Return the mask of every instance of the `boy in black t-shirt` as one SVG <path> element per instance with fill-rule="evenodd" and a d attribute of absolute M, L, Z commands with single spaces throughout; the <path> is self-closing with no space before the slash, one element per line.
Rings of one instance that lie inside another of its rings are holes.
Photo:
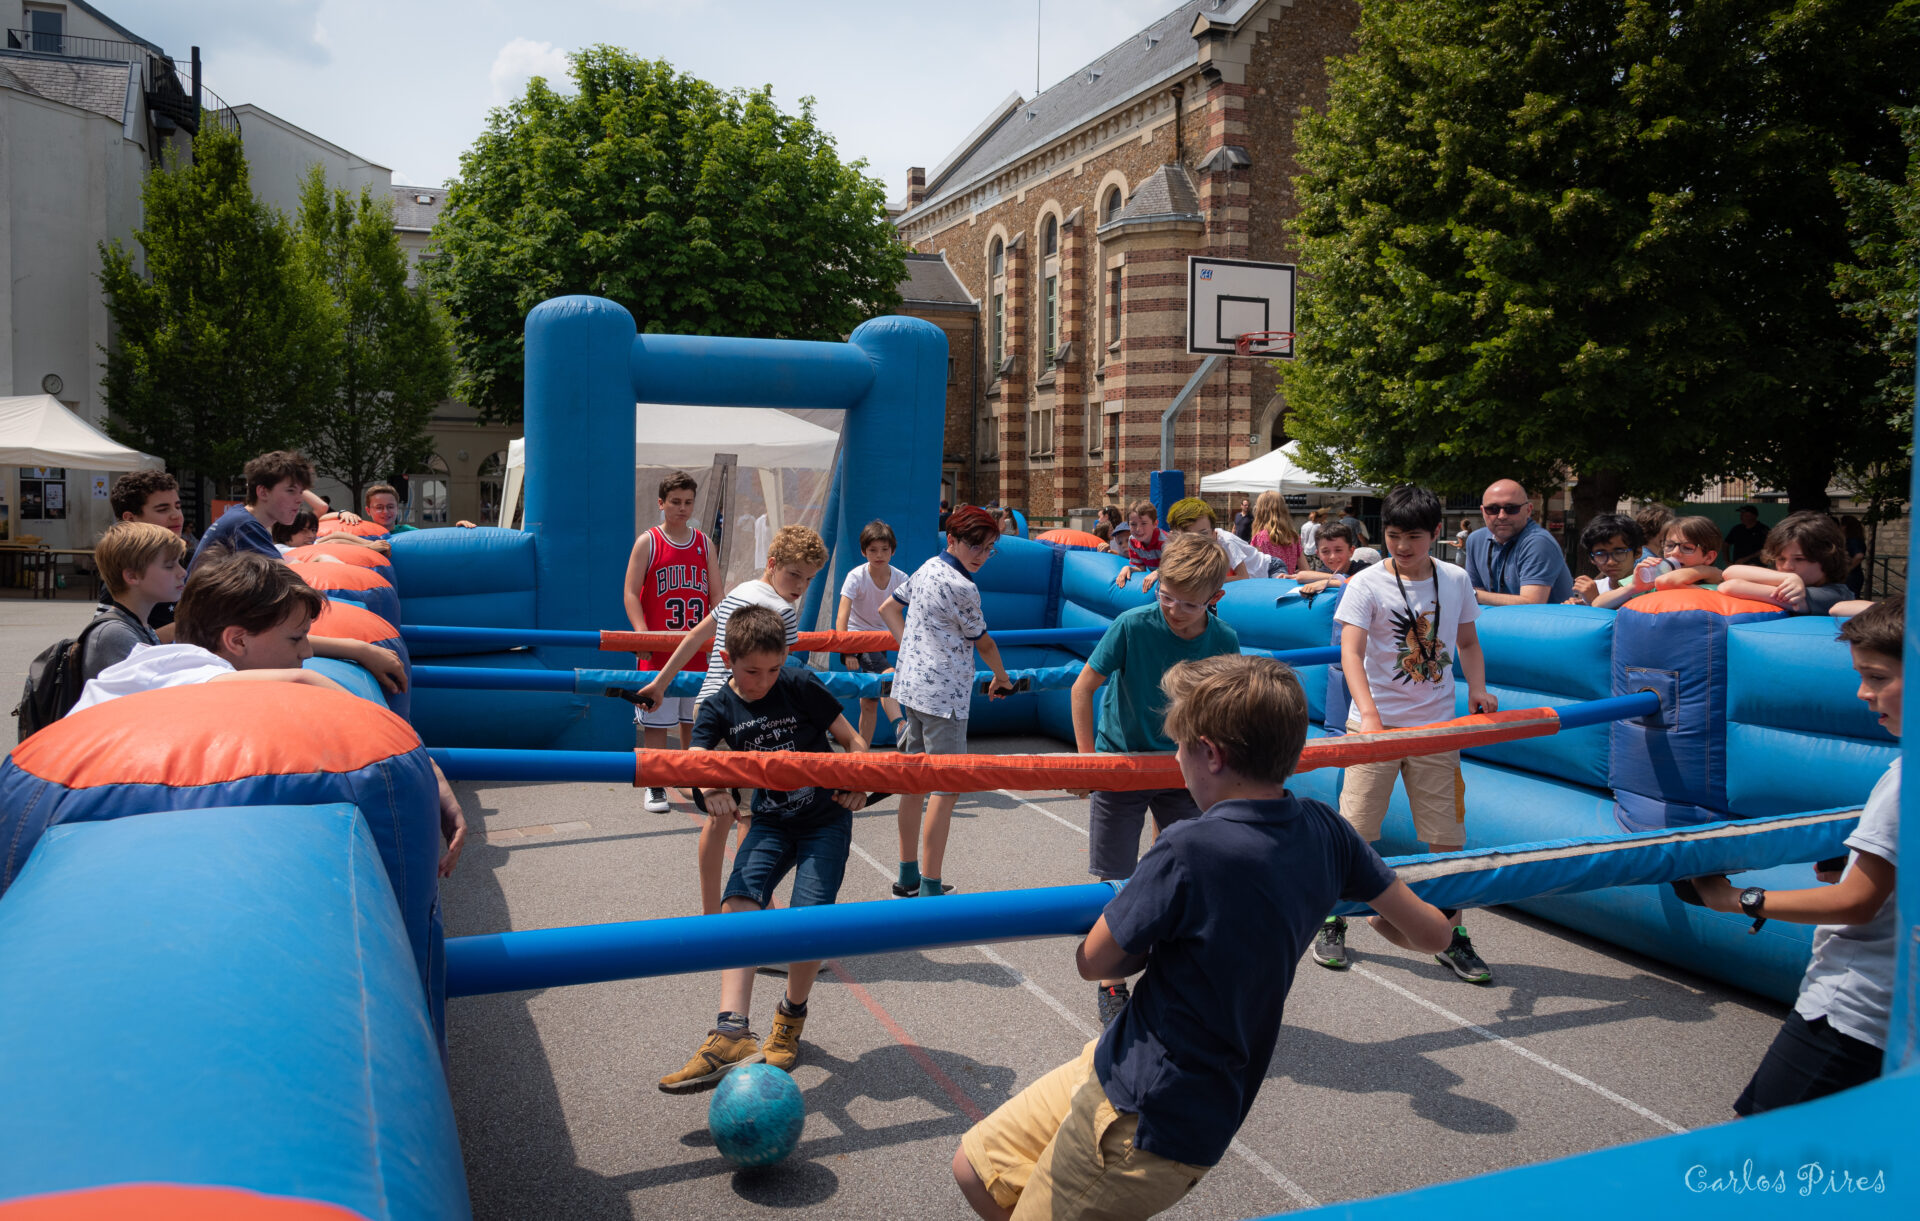
<path fill-rule="evenodd" d="M 829 736 L 851 752 L 868 748 L 842 715 L 838 700 L 808 670 L 785 667 L 788 645 L 785 622 L 774 611 L 760 606 L 742 606 L 729 619 L 723 657 L 731 672 L 727 683 L 703 701 L 693 729 L 691 750 L 832 752 Z M 790 870 L 795 873 L 791 907 L 833 904 L 851 847 L 851 812 L 863 803 L 865 794 L 811 787 L 789 791 L 755 790 L 751 826 L 740 842 L 722 900 L 722 913 L 762 910 L 769 906 L 776 887 Z M 764 1049 L 748 1024 L 755 968 L 731 968 L 722 972 L 721 1008 L 716 1027 L 684 1068 L 660 1080 L 659 1089 L 672 1093 L 709 1089 L 736 1066 L 763 1061 L 790 1072 L 797 1064 L 809 993 L 821 963 L 791 963 L 786 990 Z M 718 817 L 735 813 L 737 796 L 727 788 L 708 788 L 698 793 L 705 810 Z"/>

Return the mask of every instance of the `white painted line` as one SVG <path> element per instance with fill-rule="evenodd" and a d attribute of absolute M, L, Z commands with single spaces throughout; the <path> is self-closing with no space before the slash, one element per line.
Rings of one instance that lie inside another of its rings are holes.
<path fill-rule="evenodd" d="M 1097 1038 L 1100 1032 L 1097 1028 L 1039 985 L 990 947 L 983 945 L 971 947 L 1004 971 L 1021 987 L 1037 998 L 1085 1039 Z M 1229 1145 L 1229 1150 L 1278 1187 L 1302 1208 L 1316 1207 L 1319 1201 L 1249 1148 L 1236 1136 Z M 894 877 L 885 865 L 856 843 L 850 843 L 851 850 L 884 877 Z M 1028 805 L 1085 834 L 1084 830 L 1030 803 L 1021 801 L 1022 805 Z"/>
<path fill-rule="evenodd" d="M 1674 1133 L 1685 1133 L 1687 1129 L 1583 1076 L 1572 1071 L 1505 1037 L 1501 1036 L 1386 978 L 1355 964 L 1350 969 L 1354 972 L 1503 1048 L 1607 1099 Z"/>
<path fill-rule="evenodd" d="M 1032 810 L 1042 814 L 1048 818 L 1084 836 L 1089 836 L 1089 830 L 1066 819 L 1041 806 L 1021 798 L 1012 793 L 1005 790 L 996 790 L 998 794 L 1003 795 Z"/>

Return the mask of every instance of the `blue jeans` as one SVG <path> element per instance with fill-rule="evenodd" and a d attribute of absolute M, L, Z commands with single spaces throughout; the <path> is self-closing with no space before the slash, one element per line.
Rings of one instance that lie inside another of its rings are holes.
<path fill-rule="evenodd" d="M 797 907 L 834 904 L 843 879 L 851 842 L 852 812 L 826 798 L 812 810 L 784 818 L 755 817 L 736 853 L 735 862 L 722 899 L 741 897 L 755 902 L 762 910 L 770 906 L 775 888 L 791 870 L 795 876 L 790 906 Z"/>

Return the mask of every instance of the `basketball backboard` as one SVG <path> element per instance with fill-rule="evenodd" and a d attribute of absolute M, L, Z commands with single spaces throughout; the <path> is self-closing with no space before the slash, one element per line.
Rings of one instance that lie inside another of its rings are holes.
<path fill-rule="evenodd" d="M 1238 337 L 1255 332 L 1293 332 L 1295 266 L 1290 264 L 1191 256 L 1189 260 L 1189 298 L 1186 352 L 1193 354 L 1235 355 Z M 1291 341 L 1255 345 L 1253 354 L 1290 359 L 1292 355 Z"/>

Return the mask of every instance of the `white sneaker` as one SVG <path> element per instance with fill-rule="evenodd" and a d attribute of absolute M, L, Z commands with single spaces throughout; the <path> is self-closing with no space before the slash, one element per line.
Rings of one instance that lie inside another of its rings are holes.
<path fill-rule="evenodd" d="M 644 802 L 644 809 L 649 812 L 656 813 L 662 813 L 669 812 L 671 808 L 665 788 L 648 788 Z"/>

